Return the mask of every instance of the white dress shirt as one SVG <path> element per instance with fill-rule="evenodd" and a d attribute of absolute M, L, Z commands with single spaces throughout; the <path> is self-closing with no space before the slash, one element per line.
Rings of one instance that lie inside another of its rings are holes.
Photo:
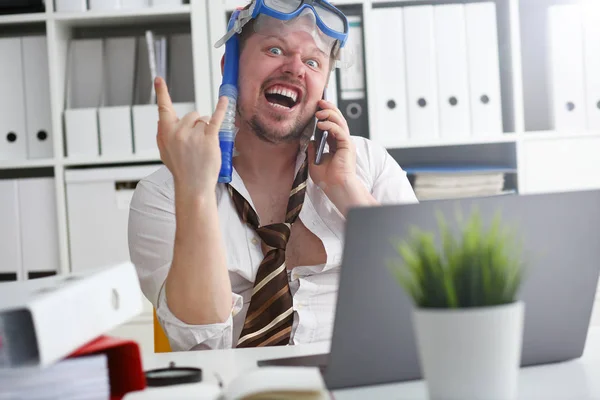
<path fill-rule="evenodd" d="M 175 232 L 174 180 L 167 167 L 161 167 L 158 171 L 139 181 L 131 203 L 129 221 L 129 245 L 131 260 L 135 264 L 143 293 L 154 306 L 159 320 L 168 338 L 173 351 L 196 349 L 214 349 L 235 347 L 243 325 L 257 271 L 263 257 L 259 237 L 251 227 L 242 223 L 225 185 L 218 184 L 216 190 L 220 226 L 227 254 L 227 264 L 233 293 L 231 314 L 226 322 L 208 325 L 189 325 L 178 319 L 169 309 L 166 299 L 164 284 L 172 260 Z M 327 255 L 326 264 L 299 266 L 288 272 L 290 286 L 293 297 L 294 320 L 290 344 L 300 344 L 331 340 L 344 236 L 345 219 L 324 193 L 309 177 L 303 206 L 299 217 L 305 226 L 322 241 Z M 353 136 L 357 153 L 357 176 L 380 204 L 415 203 L 417 199 L 404 171 L 382 146 L 364 138 Z M 250 197 L 239 175 L 234 170 L 231 185 L 252 204 Z M 298 155 L 296 171 L 304 161 L 304 151 Z"/>

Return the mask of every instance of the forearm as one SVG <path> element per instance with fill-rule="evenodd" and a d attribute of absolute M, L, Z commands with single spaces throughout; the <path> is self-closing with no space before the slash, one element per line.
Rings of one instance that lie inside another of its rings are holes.
<path fill-rule="evenodd" d="M 176 230 L 172 264 L 166 282 L 166 294 L 169 308 L 174 315 L 186 324 L 201 325 L 224 322 L 228 317 L 231 310 L 231 287 L 226 262 L 226 254 L 218 220 L 217 206 L 214 191 L 205 195 L 190 194 L 178 189 L 176 185 L 175 201 L 176 217 Z"/>
<path fill-rule="evenodd" d="M 342 214 L 346 217 L 350 208 L 361 206 L 377 206 L 379 203 L 371 194 L 362 182 L 357 179 L 353 179 L 342 184 L 333 186 L 326 190 L 326 194 Z"/>

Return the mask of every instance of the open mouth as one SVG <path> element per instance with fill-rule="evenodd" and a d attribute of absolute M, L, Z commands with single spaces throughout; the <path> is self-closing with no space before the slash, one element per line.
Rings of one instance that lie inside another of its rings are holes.
<path fill-rule="evenodd" d="M 288 110 L 290 110 L 296 106 L 299 102 L 300 94 L 297 90 L 289 88 L 284 87 L 280 85 L 275 85 L 265 90 L 265 97 L 267 100 L 273 107 Z"/>

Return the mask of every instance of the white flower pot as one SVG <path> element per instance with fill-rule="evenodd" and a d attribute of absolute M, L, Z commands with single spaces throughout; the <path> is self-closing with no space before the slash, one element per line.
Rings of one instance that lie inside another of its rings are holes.
<path fill-rule="evenodd" d="M 415 333 L 423 377 L 426 381 L 430 400 L 461 400 L 510 400 L 516 398 L 522 346 L 524 307 L 522 301 L 506 305 L 477 308 L 451 309 L 415 309 L 413 313 Z"/>

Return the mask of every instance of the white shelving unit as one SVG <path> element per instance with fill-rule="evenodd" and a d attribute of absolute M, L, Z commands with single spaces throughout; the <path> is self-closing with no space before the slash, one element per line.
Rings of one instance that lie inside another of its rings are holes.
<path fill-rule="evenodd" d="M 488 153 L 497 155 L 517 170 L 514 184 L 520 193 L 528 193 L 600 187 L 600 132 L 558 132 L 551 126 L 546 106 L 547 102 L 544 86 L 545 73 L 540 77 L 535 77 L 536 72 L 544 67 L 533 52 L 534 43 L 544 37 L 539 25 L 531 24 L 529 18 L 538 21 L 548 5 L 567 0 L 494 0 L 501 14 L 498 30 L 503 41 L 501 58 L 504 134 L 497 137 L 476 137 L 458 140 L 407 141 L 389 151 L 402 163 L 404 159 L 417 160 L 425 154 L 453 159 L 464 155 L 470 161 L 486 158 Z M 85 30 L 104 31 L 108 32 L 117 27 L 150 27 L 173 23 L 189 25 L 192 38 L 195 105 L 201 115 L 211 114 L 216 104 L 219 86 L 221 82 L 220 61 L 224 48 L 215 49 L 213 45 L 226 31 L 226 15 L 236 7 L 247 3 L 243 0 L 190 0 L 189 4 L 174 8 L 153 8 L 125 11 L 69 13 L 54 12 L 52 1 L 46 1 L 46 13 L 0 16 L 0 36 L 19 36 L 32 30 L 44 32 L 47 36 L 54 158 L 16 161 L 0 161 L 0 173 L 18 176 L 22 173 L 40 168 L 52 168 L 56 192 L 57 235 L 59 244 L 60 272 L 65 273 L 71 270 L 69 250 L 65 172 L 71 169 L 85 167 L 101 168 L 116 165 L 135 165 L 161 162 L 156 156 L 66 158 L 63 119 L 65 93 L 67 47 L 69 40 Z M 368 99 L 375 99 L 374 83 L 377 78 L 377 66 L 369 64 L 369 50 L 372 45 L 369 33 L 374 27 L 370 18 L 372 10 L 377 7 L 399 7 L 410 5 L 448 3 L 448 0 L 397 0 L 387 1 L 365 0 L 333 1 L 336 6 L 358 8 L 362 14 L 366 49 L 366 82 Z M 129 336 L 140 336 L 146 343 L 151 332 L 151 315 L 146 315 L 124 328 Z M 369 115 L 374 115 L 374 101 L 369 101 Z M 576 180 L 572 178 L 578 174 L 584 174 Z"/>

